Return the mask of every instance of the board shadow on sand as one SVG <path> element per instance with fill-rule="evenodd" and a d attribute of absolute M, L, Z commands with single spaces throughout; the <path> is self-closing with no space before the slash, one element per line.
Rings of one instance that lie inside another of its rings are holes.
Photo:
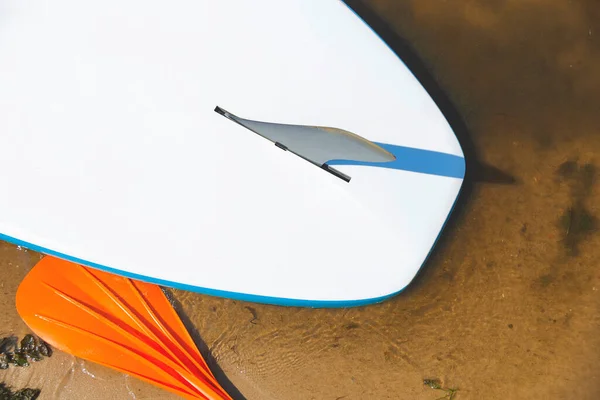
<path fill-rule="evenodd" d="M 476 184 L 487 184 L 512 185 L 519 184 L 519 179 L 507 172 L 481 161 L 477 150 L 465 121 L 444 90 L 435 79 L 415 50 L 372 8 L 361 0 L 343 0 L 358 16 L 364 20 L 367 24 L 405 64 L 425 89 L 434 101 L 448 122 L 459 141 L 465 157 L 466 171 L 462 187 L 453 209 L 434 247 L 427 258 L 430 259 L 443 250 L 448 237 L 460 220 L 472 197 L 472 193 Z M 420 278 L 428 263 L 426 262 L 409 286 L 404 291 L 408 291 L 419 285 Z"/>

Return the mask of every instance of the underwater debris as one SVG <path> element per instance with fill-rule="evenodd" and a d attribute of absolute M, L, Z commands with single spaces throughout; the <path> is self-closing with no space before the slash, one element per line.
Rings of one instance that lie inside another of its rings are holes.
<path fill-rule="evenodd" d="M 247 306 L 243 307 L 248 310 L 251 314 L 252 315 L 252 319 L 249 322 L 252 324 L 256 325 L 258 320 L 258 315 L 256 309 L 252 307 Z"/>
<path fill-rule="evenodd" d="M 440 400 L 444 399 L 449 400 L 453 400 L 455 395 L 458 390 L 458 388 L 443 388 L 439 379 L 424 379 L 423 382 L 424 385 L 428 386 L 433 389 L 437 390 L 441 390 L 447 392 L 444 396 L 437 399 L 435 400 Z"/>
<path fill-rule="evenodd" d="M 3 338 L 0 342 L 0 370 L 4 369 L 8 369 L 11 364 L 20 367 L 26 367 L 30 365 L 30 362 L 36 362 L 41 361 L 45 357 L 49 357 L 53 354 L 50 346 L 41 339 L 37 338 L 30 334 L 26 334 L 22 339 L 19 347 L 19 341 L 15 335 Z M 5 398 L 0 396 L 0 400 Z"/>
<path fill-rule="evenodd" d="M 441 389 L 441 384 L 439 380 L 435 379 L 425 379 L 423 382 L 424 385 L 428 386 L 433 389 Z"/>
<path fill-rule="evenodd" d="M 591 212 L 594 210 L 588 207 L 598 171 L 596 166 L 590 163 L 581 165 L 575 160 L 565 162 L 558 167 L 556 174 L 570 186 L 571 192 L 571 204 L 558 219 L 558 226 L 562 233 L 562 242 L 568 255 L 573 257 L 579 255 L 579 246 L 591 236 L 597 232 L 600 227 L 600 219 Z"/>

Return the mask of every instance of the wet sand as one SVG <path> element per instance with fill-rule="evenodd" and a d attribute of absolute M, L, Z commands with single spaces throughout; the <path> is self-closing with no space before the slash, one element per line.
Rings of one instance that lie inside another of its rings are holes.
<path fill-rule="evenodd" d="M 439 378 L 445 386 L 459 389 L 454 399 L 599 399 L 600 391 L 600 185 L 600 3 L 596 0 L 498 0 L 454 2 L 434 0 L 373 0 L 368 3 L 408 45 L 454 108 L 472 164 L 472 174 L 459 208 L 432 257 L 408 290 L 382 304 L 339 310 L 290 308 L 244 303 L 173 290 L 181 312 L 193 328 L 204 354 L 222 374 L 226 387 L 228 380 L 246 399 L 436 399 L 444 394 L 423 385 L 423 379 Z M 176 398 L 145 384 L 59 352 L 28 369 L 0 370 L 0 379 L 18 388 L 26 385 L 43 388 L 40 399 Z M 19 282 L 41 256 L 1 243 L 0 334 L 28 332 L 14 310 L 14 296 Z"/>

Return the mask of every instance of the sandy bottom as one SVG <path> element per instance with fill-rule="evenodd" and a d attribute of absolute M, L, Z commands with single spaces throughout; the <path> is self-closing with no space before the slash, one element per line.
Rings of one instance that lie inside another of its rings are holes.
<path fill-rule="evenodd" d="M 374 0 L 369 3 L 412 48 L 455 107 L 464 122 L 472 148 L 480 161 L 502 172 L 486 176 L 484 167 L 475 167 L 480 182 L 469 185 L 463 204 L 428 264 L 407 291 L 382 304 L 352 309 L 320 310 L 278 307 L 239 302 L 175 291 L 175 296 L 201 342 L 202 351 L 246 399 L 436 399 L 444 394 L 423 386 L 423 378 L 439 378 L 445 386 L 460 388 L 454 399 L 600 399 L 600 190 L 598 183 L 600 156 L 600 3 L 596 0 L 488 0 L 484 1 Z M 0 380 L 16 387 L 30 386 L 43 388 L 40 399 L 175 398 L 134 379 L 59 353 L 29 368 L 0 371 Z M 0 334 L 28 332 L 13 308 L 17 285 L 41 255 L 0 244 Z M 513 183 L 502 183 L 498 176 L 514 176 Z"/>

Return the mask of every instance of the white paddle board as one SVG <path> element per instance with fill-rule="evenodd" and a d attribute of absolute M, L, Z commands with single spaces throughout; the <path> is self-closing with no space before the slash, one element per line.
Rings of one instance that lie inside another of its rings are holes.
<path fill-rule="evenodd" d="M 243 300 L 301 306 L 350 306 L 381 301 L 407 287 L 426 259 L 452 209 L 463 182 L 465 166 L 461 145 L 440 110 L 405 65 L 357 15 L 339 0 L 172 0 L 0 0 L 0 188 L 0 231 L 4 240 L 114 273 L 172 287 Z"/>

